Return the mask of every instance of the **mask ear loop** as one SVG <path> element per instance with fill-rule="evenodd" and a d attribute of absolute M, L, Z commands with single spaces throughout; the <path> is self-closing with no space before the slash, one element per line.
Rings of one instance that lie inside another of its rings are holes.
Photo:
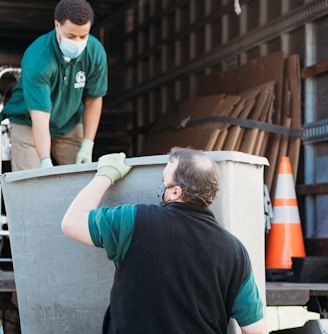
<path fill-rule="evenodd" d="M 71 59 L 71 58 L 65 55 L 62 49 L 61 44 L 63 40 L 62 34 L 61 31 L 61 26 L 59 22 L 57 20 L 58 24 L 57 22 L 58 30 L 58 34 L 59 38 L 58 41 L 59 47 L 64 58 L 68 63 Z"/>
<path fill-rule="evenodd" d="M 63 39 L 61 31 L 61 26 L 59 22 L 57 20 L 58 34 L 59 38 L 58 39 L 58 43 L 61 51 L 64 57 L 68 58 L 69 60 L 69 57 L 66 57 L 63 52 L 61 48 L 61 43 Z"/>
<path fill-rule="evenodd" d="M 62 38 L 61 27 L 59 22 L 57 21 L 58 34 L 60 38 L 61 40 Z"/>

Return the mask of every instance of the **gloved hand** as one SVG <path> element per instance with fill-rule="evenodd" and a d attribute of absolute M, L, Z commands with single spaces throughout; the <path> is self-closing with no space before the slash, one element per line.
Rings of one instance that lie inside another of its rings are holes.
<path fill-rule="evenodd" d="M 120 153 L 108 154 L 103 156 L 99 158 L 96 176 L 103 175 L 103 176 L 107 176 L 111 180 L 113 185 L 117 180 L 118 180 L 122 178 L 130 171 L 131 167 L 126 165 L 124 161 L 126 156 L 125 153 Z"/>
<path fill-rule="evenodd" d="M 76 164 L 83 163 L 91 163 L 92 161 L 92 154 L 94 143 L 93 141 L 87 139 L 83 139 L 82 142 L 81 147 L 78 153 L 77 154 L 76 160 Z"/>
<path fill-rule="evenodd" d="M 50 157 L 45 157 L 41 159 L 40 162 L 40 167 L 42 168 L 46 168 L 53 167 L 52 161 Z"/>

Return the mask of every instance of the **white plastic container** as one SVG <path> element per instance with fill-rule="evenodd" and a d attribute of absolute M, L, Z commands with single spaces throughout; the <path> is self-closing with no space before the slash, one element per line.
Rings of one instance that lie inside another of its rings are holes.
<path fill-rule="evenodd" d="M 100 333 L 104 313 L 107 307 L 115 269 L 113 264 L 107 259 L 103 250 L 78 243 L 63 235 L 60 226 L 63 215 L 76 194 L 91 180 L 95 173 L 97 164 L 59 166 L 47 169 L 38 169 L 2 174 L 1 181 L 8 220 L 22 332 L 24 334 L 44 334 L 45 332 L 53 334 L 79 334 Z M 238 152 L 207 152 L 219 165 L 221 182 L 219 196 L 211 208 L 219 221 L 242 241 L 248 250 L 253 264 L 256 279 L 265 302 L 264 231 L 263 188 L 263 169 L 268 163 L 267 159 Z M 158 204 L 157 190 L 161 183 L 163 169 L 168 160 L 168 155 L 161 155 L 126 159 L 126 163 L 134 166 L 129 174 L 123 179 L 115 183 L 106 194 L 101 204 L 112 206 L 128 203 L 139 203 Z"/>

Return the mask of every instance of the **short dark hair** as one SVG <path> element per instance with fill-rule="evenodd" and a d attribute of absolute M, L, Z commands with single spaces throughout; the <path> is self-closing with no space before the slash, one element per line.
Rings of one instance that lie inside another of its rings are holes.
<path fill-rule="evenodd" d="M 189 148 L 173 147 L 170 152 L 169 160 L 171 162 L 177 159 L 178 161 L 177 167 L 173 174 L 172 179 L 173 183 L 180 186 L 183 190 L 183 194 L 181 199 L 185 202 L 199 205 L 203 207 L 207 207 L 211 205 L 217 196 L 219 188 L 219 174 L 218 165 L 207 156 L 207 154 L 201 151 Z"/>
<path fill-rule="evenodd" d="M 85 0 L 61 0 L 57 5 L 54 12 L 54 19 L 58 21 L 60 24 L 64 24 L 65 21 L 68 20 L 77 25 L 83 25 L 89 22 L 93 25 L 94 17 L 94 13 L 92 8 L 90 4 Z"/>

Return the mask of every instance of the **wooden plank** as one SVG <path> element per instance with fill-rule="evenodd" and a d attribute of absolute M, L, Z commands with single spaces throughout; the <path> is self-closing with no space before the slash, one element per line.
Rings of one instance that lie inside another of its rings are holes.
<path fill-rule="evenodd" d="M 274 104 L 275 98 L 274 91 L 268 98 L 267 102 L 264 107 L 265 108 L 267 108 L 261 115 L 259 119 L 259 121 L 270 123 L 274 122 L 273 121 L 273 117 L 275 109 L 274 108 Z"/>
<path fill-rule="evenodd" d="M 262 154 L 261 152 L 266 150 L 266 147 L 267 141 L 265 141 L 265 136 L 266 132 L 264 131 L 259 131 L 257 134 L 256 142 L 252 153 L 254 155 L 258 155 L 258 156 Z"/>
<path fill-rule="evenodd" d="M 190 99 L 183 101 L 178 104 L 178 108 L 176 118 L 178 124 L 182 123 L 185 119 L 195 120 L 199 119 L 218 115 L 221 111 L 228 114 L 233 107 L 241 98 L 237 96 L 225 96 L 223 93 L 218 95 L 210 95 L 194 97 Z"/>
<path fill-rule="evenodd" d="M 170 145 L 166 145 L 167 143 L 166 138 L 170 137 L 173 131 L 171 130 L 169 131 L 164 131 L 159 133 L 155 133 L 151 135 L 145 137 L 144 140 L 142 147 L 141 154 L 139 155 L 144 156 L 160 154 L 164 154 L 164 152 L 168 152 L 169 146 Z"/>
<path fill-rule="evenodd" d="M 262 156 L 266 155 L 266 153 L 269 137 L 269 132 L 265 131 L 260 131 L 258 135 L 257 142 L 257 144 L 254 150 L 253 154 L 257 155 Z M 265 121 L 269 123 L 272 123 L 272 115 L 274 110 L 273 103 L 273 99 L 270 104 L 270 110 L 267 115 L 267 119 L 262 121 Z"/>
<path fill-rule="evenodd" d="M 227 95 L 223 101 L 222 105 L 218 109 L 216 112 L 211 115 L 212 116 L 231 116 L 238 117 L 240 113 L 241 113 L 243 109 L 241 109 L 238 103 L 243 99 L 239 96 L 233 95 Z"/>
<path fill-rule="evenodd" d="M 239 68 L 240 77 L 239 88 L 239 92 L 265 83 L 271 81 L 276 81 L 275 94 L 276 98 L 274 103 L 275 111 L 274 124 L 280 124 L 281 111 L 282 105 L 283 74 L 284 64 L 284 56 L 282 51 L 274 53 L 251 60 Z"/>
<path fill-rule="evenodd" d="M 171 146 L 180 146 L 184 147 L 189 146 L 201 150 L 212 150 L 217 140 L 219 134 L 219 130 L 214 128 L 209 128 L 205 125 L 196 126 L 184 129 L 178 132 L 174 138 L 170 139 Z"/>
<path fill-rule="evenodd" d="M 221 129 L 218 136 L 215 146 L 213 149 L 213 150 L 218 151 L 222 150 L 225 142 L 228 135 L 228 130 L 226 129 Z"/>
<path fill-rule="evenodd" d="M 275 95 L 276 99 L 273 104 L 273 108 L 271 108 L 272 116 L 272 123 L 277 124 L 281 124 L 283 117 L 283 99 L 284 77 L 284 68 L 285 62 L 282 51 L 270 55 L 266 58 L 262 58 L 262 62 L 259 62 L 263 67 L 261 74 L 264 78 L 276 81 Z M 266 137 L 267 139 L 266 151 L 263 155 L 268 158 L 270 165 L 265 171 L 264 176 L 265 183 L 267 186 L 271 197 L 274 197 L 273 183 L 274 185 L 277 172 L 279 153 L 282 137 L 281 135 L 271 133 Z M 283 141 L 283 147 L 287 144 Z"/>
<path fill-rule="evenodd" d="M 256 141 L 258 136 L 259 130 L 260 129 L 245 129 L 243 138 L 241 140 L 241 144 L 239 150 L 242 152 L 252 154 L 256 147 Z"/>
<path fill-rule="evenodd" d="M 275 86 L 275 81 L 273 80 L 263 83 L 256 87 L 252 87 L 240 93 L 240 95 L 247 98 L 246 102 L 241 100 L 240 103 L 230 114 L 231 117 L 250 118 L 257 120 L 266 118 L 267 111 L 270 110 L 270 102 L 274 101 L 273 97 Z M 241 131 L 240 127 L 233 127 L 232 134 L 228 134 L 223 138 L 218 135 L 218 142 L 215 146 L 216 148 L 234 150 L 239 149 L 250 154 L 254 151 L 257 144 L 256 140 L 259 130 L 255 129 L 244 129 Z M 217 87 L 226 80 L 225 73 L 216 73 L 204 78 L 199 78 L 198 83 L 199 84 L 198 88 L 203 87 L 199 89 L 198 93 L 218 92 Z M 221 128 L 229 128 L 229 124 L 222 125 L 216 124 Z M 234 87 L 236 87 L 236 73 L 233 71 L 234 83 Z M 221 108 L 226 111 L 224 114 L 226 116 L 230 115 L 227 108 Z M 227 140 L 227 143 L 223 143 L 223 139 Z M 237 111 L 240 115 L 236 115 Z M 231 71 L 228 75 L 233 73 Z M 207 87 L 206 90 L 202 88 Z M 253 116 L 249 117 L 251 113 Z M 241 107 L 245 105 L 243 109 Z"/>
<path fill-rule="evenodd" d="M 231 70 L 222 72 L 213 72 L 210 74 L 198 77 L 196 81 L 195 88 L 195 95 L 203 95 L 220 94 L 224 94 L 222 93 L 234 95 L 238 93 L 238 88 L 239 68 Z"/>
<path fill-rule="evenodd" d="M 15 281 L 13 280 L 0 280 L 0 291 L 1 293 L 6 292 L 15 292 L 16 290 Z"/>
<path fill-rule="evenodd" d="M 305 79 L 324 73 L 328 71 L 328 60 L 325 60 L 325 61 L 315 64 L 311 66 L 306 67 L 301 70 L 301 79 Z"/>
<path fill-rule="evenodd" d="M 254 107 L 251 112 L 247 118 L 255 120 L 264 121 L 268 118 L 268 114 L 273 100 L 275 81 L 272 81 L 256 87 L 259 91 Z M 254 152 L 257 143 L 256 141 L 259 131 L 258 129 L 245 129 L 244 132 L 243 137 L 241 140 L 241 144 L 240 151 L 251 154 Z"/>
<path fill-rule="evenodd" d="M 290 116 L 291 114 L 291 104 L 292 94 L 290 90 L 290 83 L 289 78 L 285 78 L 284 87 L 283 105 L 283 109 L 285 117 L 286 116 Z"/>
<path fill-rule="evenodd" d="M 183 146 L 190 146 L 201 149 L 214 149 L 220 133 L 219 129 L 227 128 L 231 125 L 223 123 L 210 123 L 193 126 L 188 127 L 179 131 L 167 128 L 171 124 L 178 124 L 188 118 L 195 120 L 205 117 L 218 116 L 229 116 L 231 113 L 236 115 L 244 111 L 238 103 L 243 99 L 239 96 L 218 94 L 219 95 L 201 96 L 195 97 L 179 103 L 176 107 L 175 119 L 167 113 L 158 120 L 154 126 L 154 133 L 148 135 L 144 142 L 143 146 L 142 155 L 161 154 L 165 154 L 171 147 L 176 145 Z M 207 135 L 199 137 L 199 133 L 203 131 L 203 129 L 207 129 Z M 248 110 L 255 103 L 247 103 Z M 244 98 L 243 105 L 248 101 Z M 208 139 L 207 143 L 204 142 L 204 138 Z M 199 139 L 199 143 L 195 142 Z M 238 108 L 234 109 L 236 105 Z"/>
<path fill-rule="evenodd" d="M 302 126 L 301 84 L 300 66 L 300 62 L 299 55 L 291 55 L 286 59 L 285 68 L 285 76 L 288 80 L 288 92 L 290 92 L 290 112 L 289 116 L 292 120 L 291 127 L 300 129 Z M 297 176 L 301 144 L 301 138 L 294 137 L 290 137 L 289 140 L 288 150 L 287 154 L 290 158 L 293 174 L 294 182 L 296 183 Z M 285 97 L 289 99 L 289 96 Z"/>
<path fill-rule="evenodd" d="M 0 292 L 5 292 L 3 293 L 11 292 L 15 292 L 16 290 L 15 282 L 14 277 L 14 273 L 15 272 L 11 271 L 0 270 Z"/>
<path fill-rule="evenodd" d="M 243 130 L 240 126 L 234 126 L 229 129 L 229 132 L 225 144 L 224 142 L 223 150 L 231 151 L 238 150 L 239 148 L 240 143 L 240 139 L 242 136 L 243 132 L 244 128 Z"/>
<path fill-rule="evenodd" d="M 280 144 L 281 136 L 282 135 L 270 134 L 269 133 L 268 144 L 268 149 L 265 154 L 269 162 L 270 166 L 265 170 L 264 177 L 264 182 L 267 186 L 271 197 L 272 199 L 274 194 L 272 191 L 272 185 L 275 173 L 276 173 L 276 169 L 278 152 Z"/>
<path fill-rule="evenodd" d="M 145 141 L 141 155 L 146 155 L 167 154 L 173 146 L 180 146 L 184 147 L 188 146 L 192 147 L 196 149 L 205 150 L 213 150 L 217 141 L 218 136 L 220 131 L 214 128 L 209 128 L 205 125 L 199 125 L 179 130 L 175 130 L 169 129 L 160 133 L 156 133 L 148 137 Z"/>
<path fill-rule="evenodd" d="M 276 182 L 277 181 L 278 171 L 281 156 L 287 156 L 287 152 L 289 137 L 285 136 L 279 136 L 280 138 L 279 142 L 278 149 L 276 152 L 275 164 L 273 169 L 274 173 L 273 172 L 270 188 L 268 186 L 268 189 L 270 193 L 271 198 L 274 198 Z M 291 118 L 285 118 L 282 125 L 286 127 L 290 127 L 291 123 Z M 271 168 L 271 164 L 270 162 L 270 166 Z"/>
<path fill-rule="evenodd" d="M 237 140 L 235 146 L 236 147 L 232 150 L 238 151 L 240 150 L 241 140 L 242 140 L 243 134 L 245 130 L 244 128 L 241 128 L 240 134 L 241 135 L 237 136 Z"/>
<path fill-rule="evenodd" d="M 256 102 L 257 92 L 254 92 L 254 95 L 253 93 L 248 95 L 249 96 L 243 98 L 246 99 L 245 107 L 239 115 L 234 115 L 236 114 L 232 113 L 231 117 L 237 117 L 245 119 L 248 118 L 249 115 L 254 107 Z"/>
<path fill-rule="evenodd" d="M 242 97 L 239 101 L 234 107 L 229 116 L 238 118 L 240 115 L 246 107 L 246 105 L 250 102 L 248 102 L 250 98 L 249 96 L 245 97 Z M 253 104 L 255 103 L 254 101 Z"/>
<path fill-rule="evenodd" d="M 252 112 L 255 107 L 256 107 L 257 99 L 261 91 L 260 87 L 256 87 L 241 93 L 241 94 L 246 101 L 244 108 L 239 115 L 232 114 L 232 117 L 238 117 L 242 119 L 247 119 Z M 242 145 L 243 137 L 248 129 L 243 128 L 243 129 L 239 126 L 234 126 L 231 130 L 231 135 L 229 132 L 225 139 L 228 141 L 226 145 L 224 143 L 223 148 L 226 150 L 243 150 L 239 147 Z M 247 151 L 244 147 L 243 149 Z"/>
<path fill-rule="evenodd" d="M 320 195 L 324 195 L 328 194 L 328 183 L 318 183 L 316 184 L 309 184 L 297 185 L 296 187 L 296 191 L 298 195 L 303 196 Z"/>
<path fill-rule="evenodd" d="M 249 114 L 254 106 L 256 102 L 256 97 L 260 91 L 251 91 L 241 99 L 240 102 L 234 109 L 230 115 L 231 117 L 240 118 L 246 119 Z M 220 136 L 215 146 L 217 150 L 225 148 L 227 151 L 229 147 L 232 147 L 231 150 L 238 148 L 241 141 L 241 138 L 228 139 L 231 134 L 232 138 L 237 131 L 241 135 L 245 132 L 234 129 L 230 135 L 228 131 L 232 126 L 229 124 L 223 124 L 223 126 L 220 126 L 221 130 L 225 130 L 224 135 Z M 225 140 L 229 140 L 226 146 L 225 144 Z"/>
<path fill-rule="evenodd" d="M 249 91 L 252 92 L 252 90 L 256 90 L 257 93 L 255 105 L 252 109 L 252 111 L 249 115 L 248 118 L 255 120 L 259 120 L 263 119 L 263 120 L 267 118 L 267 114 L 270 108 L 270 102 L 271 102 L 274 95 L 274 93 L 275 81 L 270 81 L 266 83 L 255 87 L 255 89 L 249 90 L 245 92 L 241 92 L 240 95 L 243 96 L 249 92 Z"/>
<path fill-rule="evenodd" d="M 196 97 L 189 100 L 185 101 L 180 105 L 178 113 L 178 119 L 181 120 L 190 118 L 191 120 L 195 120 L 208 117 L 221 116 L 237 115 L 244 110 L 240 107 L 240 103 L 245 106 L 245 99 L 243 99 L 239 96 L 229 95 L 214 95 L 212 96 L 208 96 Z M 211 122 L 201 125 L 205 125 L 207 129 L 216 129 L 214 130 L 226 129 L 231 125 L 227 123 Z M 219 96 L 222 98 L 216 101 L 214 96 Z M 213 148 L 217 145 L 213 143 L 208 145 Z M 190 126 L 196 131 L 195 126 Z M 216 137 L 219 138 L 219 131 Z"/>
<path fill-rule="evenodd" d="M 259 149 L 258 147 L 259 152 L 258 156 L 267 156 L 267 153 L 266 155 L 269 140 L 270 134 L 268 132 L 264 131 L 263 131 L 264 133 L 262 141 L 262 145 L 260 145 Z"/>
<path fill-rule="evenodd" d="M 304 306 L 309 300 L 311 296 L 328 296 L 328 284 L 322 283 L 297 283 L 275 282 L 266 282 L 266 300 L 268 306 L 287 306 L 295 305 Z"/>
<path fill-rule="evenodd" d="M 280 142 L 279 153 L 279 157 L 283 156 L 287 156 L 287 151 L 288 147 L 289 137 L 285 136 L 282 136 L 282 138 Z M 290 127 L 292 122 L 291 118 L 285 118 L 282 125 L 285 127 Z"/>
<path fill-rule="evenodd" d="M 281 288 L 282 284 L 280 282 L 278 289 L 273 285 L 267 283 L 266 288 L 266 300 L 267 306 L 278 306 L 287 305 L 289 306 L 306 305 L 310 298 L 310 293 L 308 289 L 297 288 L 295 285 L 292 290 L 291 288 L 287 289 L 287 288 L 283 289 Z"/>
<path fill-rule="evenodd" d="M 220 131 L 219 129 L 215 129 L 212 131 L 210 131 L 210 136 L 207 141 L 207 142 L 204 146 L 203 150 L 210 151 L 214 150 L 219 136 L 220 135 Z"/>

